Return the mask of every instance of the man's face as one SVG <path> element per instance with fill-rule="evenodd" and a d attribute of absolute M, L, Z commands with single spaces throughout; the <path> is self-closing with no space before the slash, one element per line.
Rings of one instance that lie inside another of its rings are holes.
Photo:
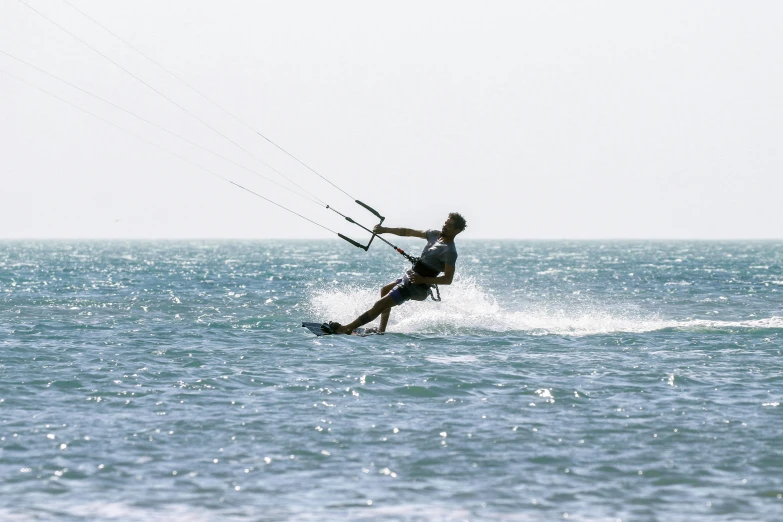
<path fill-rule="evenodd" d="M 449 218 L 445 222 L 441 230 L 442 234 L 447 236 L 452 237 L 458 234 L 460 230 L 456 228 L 455 223 L 453 219 Z"/>

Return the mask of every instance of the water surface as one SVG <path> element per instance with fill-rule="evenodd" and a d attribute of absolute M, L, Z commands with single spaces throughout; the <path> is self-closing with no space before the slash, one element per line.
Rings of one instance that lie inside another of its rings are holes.
<path fill-rule="evenodd" d="M 198 242 L 3 242 L 0 251 L 0 518 L 19 520 L 626 520 L 783 520 L 783 295 L 783 244 L 772 242 L 535 242 L 460 241 L 456 284 L 441 288 L 442 302 L 409 303 L 393 311 L 387 336 L 315 338 L 299 326 L 301 321 L 350 320 L 374 303 L 379 289 L 406 268 L 402 258 L 381 245 L 366 253 L 334 241 Z M 415 251 L 419 242 L 400 244 Z"/>

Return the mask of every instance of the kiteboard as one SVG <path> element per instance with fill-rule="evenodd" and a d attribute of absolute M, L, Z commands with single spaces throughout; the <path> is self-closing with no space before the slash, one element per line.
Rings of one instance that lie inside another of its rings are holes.
<path fill-rule="evenodd" d="M 307 322 L 302 322 L 302 326 L 317 336 L 333 335 L 328 328 L 324 328 L 325 323 Z M 379 332 L 376 328 L 363 328 L 361 327 L 354 330 L 351 335 L 360 336 L 379 335 L 383 335 L 383 332 Z"/>

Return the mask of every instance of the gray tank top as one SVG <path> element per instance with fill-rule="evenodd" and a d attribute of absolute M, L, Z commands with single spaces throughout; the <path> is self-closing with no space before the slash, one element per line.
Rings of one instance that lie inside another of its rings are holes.
<path fill-rule="evenodd" d="M 426 231 L 427 243 L 420 256 L 423 263 L 441 272 L 445 270 L 445 265 L 455 266 L 458 254 L 454 243 L 445 243 L 438 241 L 440 235 L 440 231 L 431 229 Z"/>

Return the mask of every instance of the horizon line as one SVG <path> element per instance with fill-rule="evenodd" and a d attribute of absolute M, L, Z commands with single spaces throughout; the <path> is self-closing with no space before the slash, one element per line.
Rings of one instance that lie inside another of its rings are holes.
<path fill-rule="evenodd" d="M 275 241 L 279 240 L 296 241 L 332 241 L 339 242 L 340 238 L 292 237 L 268 237 L 264 238 L 252 237 L 134 237 L 0 237 L 0 242 L 27 241 L 148 241 L 211 241 L 215 242 L 222 241 Z M 599 241 L 698 241 L 783 241 L 783 237 L 758 237 L 754 238 L 730 237 L 707 238 L 701 237 L 670 238 L 664 237 L 604 237 L 584 238 L 562 237 L 528 237 L 474 238 L 466 237 L 459 240 L 460 242 L 473 241 Z M 405 238 L 406 240 L 420 238 Z"/>

